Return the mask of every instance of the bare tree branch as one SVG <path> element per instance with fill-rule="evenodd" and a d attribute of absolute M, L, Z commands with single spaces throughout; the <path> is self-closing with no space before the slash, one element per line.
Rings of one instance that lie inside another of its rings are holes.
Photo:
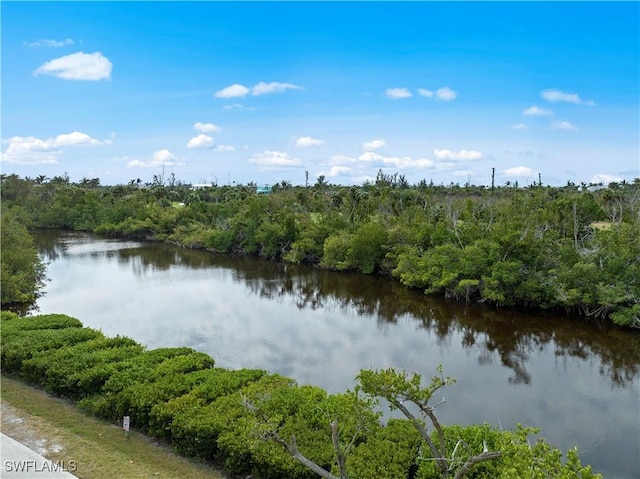
<path fill-rule="evenodd" d="M 334 419 L 331 423 L 332 439 L 333 446 L 341 476 L 341 479 L 348 479 L 345 462 L 346 458 L 344 453 L 340 450 L 339 438 L 338 425 L 338 420 Z"/>
<path fill-rule="evenodd" d="M 448 469 L 448 467 L 444 455 L 440 453 L 439 449 L 433 441 L 429 433 L 417 417 L 416 418 L 406 406 L 401 402 L 397 400 L 392 400 L 393 404 L 409 419 L 410 419 L 416 429 L 422 438 L 428 445 L 440 469 L 445 473 Z"/>
<path fill-rule="evenodd" d="M 469 458 L 461 468 L 455 473 L 454 479 L 463 479 L 470 470 L 477 464 L 487 461 L 499 458 L 502 456 L 502 452 L 492 452 L 486 451 L 481 454 L 470 458 Z"/>

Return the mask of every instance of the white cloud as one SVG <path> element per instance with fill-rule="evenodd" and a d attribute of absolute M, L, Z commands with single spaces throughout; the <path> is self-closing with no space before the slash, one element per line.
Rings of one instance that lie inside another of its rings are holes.
<path fill-rule="evenodd" d="M 520 166 L 516 167 L 508 168 L 502 171 L 502 175 L 508 177 L 528 177 L 533 176 L 534 172 L 531 168 L 524 166 Z"/>
<path fill-rule="evenodd" d="M 211 123 L 206 123 L 198 122 L 193 125 L 196 130 L 204 133 L 209 132 L 218 132 L 222 130 L 216 125 Z"/>
<path fill-rule="evenodd" d="M 435 98 L 442 101 L 450 101 L 456 98 L 458 93 L 447 86 L 435 90 L 435 92 L 427 89 L 421 88 L 417 89 L 419 95 L 428 98 Z M 407 89 L 395 89 L 398 90 L 405 90 Z M 411 94 L 407 91 L 409 97 Z"/>
<path fill-rule="evenodd" d="M 61 152 L 56 148 L 45 140 L 34 137 L 22 137 L 16 136 L 4 141 L 9 145 L 1 157 L 4 162 L 28 165 L 45 164 L 53 164 L 58 163 L 58 156 Z"/>
<path fill-rule="evenodd" d="M 527 125 L 522 123 L 520 123 L 512 125 L 512 129 L 519 130 L 523 130 L 528 129 L 528 127 Z"/>
<path fill-rule="evenodd" d="M 92 81 L 107 80 L 111 78 L 112 63 L 99 52 L 88 54 L 82 52 L 79 52 L 54 59 L 41 65 L 34 73 L 36 75 L 45 74 L 68 80 L 88 80 Z"/>
<path fill-rule="evenodd" d="M 9 163 L 26 164 L 53 164 L 58 163 L 59 155 L 64 151 L 60 148 L 70 146 L 91 146 L 109 144 L 112 140 L 97 140 L 84 133 L 75 131 L 70 133 L 57 135 L 56 137 L 47 139 L 42 139 L 34 137 L 22 137 L 16 136 L 3 141 L 9 145 L 2 156 L 2 160 Z"/>
<path fill-rule="evenodd" d="M 238 103 L 235 104 L 225 105 L 224 104 L 223 109 L 228 110 L 235 110 L 244 109 L 253 110 L 253 108 L 248 108 L 243 106 L 242 104 L 236 104 Z"/>
<path fill-rule="evenodd" d="M 350 181 L 351 181 L 351 184 L 355 185 L 367 183 L 374 183 L 376 179 L 376 178 L 370 175 L 364 175 L 362 176 L 352 177 Z"/>
<path fill-rule="evenodd" d="M 203 134 L 199 134 L 189 140 L 186 147 L 192 149 L 197 148 L 212 148 L 214 145 L 214 139 L 207 135 Z"/>
<path fill-rule="evenodd" d="M 548 89 L 541 92 L 541 97 L 547 101 L 552 102 L 567 102 L 576 104 L 595 105 L 595 102 L 592 100 L 582 100 L 577 93 L 566 93 L 556 89 Z"/>
<path fill-rule="evenodd" d="M 172 162 L 177 160 L 177 159 L 174 154 L 172 154 L 168 149 L 165 149 L 154 152 L 152 157 L 154 161 L 163 162 Z"/>
<path fill-rule="evenodd" d="M 380 163 L 386 166 L 392 166 L 399 169 L 418 168 L 433 168 L 437 165 L 433 161 L 425 158 L 414 159 L 408 156 L 400 157 L 393 157 L 385 156 L 375 152 L 366 152 L 358 157 L 358 160 L 367 163 Z"/>
<path fill-rule="evenodd" d="M 529 158 L 537 156 L 535 152 L 531 150 L 513 149 L 508 149 L 504 151 L 506 154 L 511 155 L 522 157 L 527 157 Z M 537 155 L 540 157 L 543 155 Z"/>
<path fill-rule="evenodd" d="M 366 152 L 359 156 L 357 160 L 365 162 L 382 161 L 384 157 L 384 156 L 378 153 L 369 151 L 371 152 Z"/>
<path fill-rule="evenodd" d="M 453 175 L 459 177 L 468 177 L 473 176 L 476 174 L 471 170 L 458 170 L 453 172 Z"/>
<path fill-rule="evenodd" d="M 222 152 L 229 152 L 234 151 L 237 149 L 233 146 L 229 145 L 218 145 L 215 149 L 215 151 Z"/>
<path fill-rule="evenodd" d="M 242 85 L 238 84 L 234 84 L 214 93 L 215 98 L 226 98 L 243 97 L 247 95 L 250 91 L 250 89 Z"/>
<path fill-rule="evenodd" d="M 255 96 L 271 93 L 276 93 L 283 92 L 287 90 L 302 90 L 303 88 L 297 85 L 289 83 L 273 82 L 260 82 L 250 88 L 240 84 L 234 84 L 216 92 L 214 95 L 217 98 L 225 98 L 244 97 L 250 93 Z M 235 107 L 241 107 L 241 105 L 232 105 Z"/>
<path fill-rule="evenodd" d="M 385 90 L 385 95 L 387 98 L 394 99 L 399 99 L 408 98 L 412 96 L 412 95 L 407 88 L 390 88 Z"/>
<path fill-rule="evenodd" d="M 325 144 L 325 141 L 320 139 L 313 138 L 309 136 L 305 136 L 307 137 L 300 137 L 295 141 L 296 146 L 301 147 L 307 147 L 320 146 Z"/>
<path fill-rule="evenodd" d="M 598 183 L 602 183 L 606 185 L 612 182 L 618 182 L 622 181 L 622 178 L 614 175 L 604 173 L 600 173 L 593 176 L 591 180 L 591 183 L 598 184 Z"/>
<path fill-rule="evenodd" d="M 106 143 L 110 143 L 110 140 L 102 141 L 92 138 L 88 135 L 80 132 L 75 131 L 68 134 L 61 134 L 55 137 L 52 141 L 53 145 L 57 147 L 59 146 L 80 145 L 98 145 Z"/>
<path fill-rule="evenodd" d="M 451 88 L 447 86 L 436 90 L 436 98 L 440 100 L 446 101 L 450 101 L 455 99 L 457 96 L 457 92 L 451 89 Z"/>
<path fill-rule="evenodd" d="M 378 139 L 367 142 L 363 142 L 361 145 L 364 150 L 369 151 L 375 150 L 383 147 L 387 144 L 386 143 L 384 139 Z"/>
<path fill-rule="evenodd" d="M 559 130 L 574 131 L 578 131 L 579 129 L 578 127 L 566 121 L 556 121 L 551 124 L 551 128 L 554 129 Z"/>
<path fill-rule="evenodd" d="M 263 94 L 283 92 L 291 89 L 296 90 L 300 90 L 304 88 L 290 83 L 270 82 L 271 83 L 260 82 L 252 87 L 251 91 L 254 96 L 262 95 Z"/>
<path fill-rule="evenodd" d="M 550 110 L 538 107 L 539 106 L 534 105 L 522 111 L 525 116 L 552 116 L 554 113 Z"/>
<path fill-rule="evenodd" d="M 128 162 L 126 166 L 128 168 L 154 168 L 162 166 L 179 166 L 184 164 L 179 161 L 176 156 L 167 149 L 163 149 L 153 153 L 151 160 L 147 160 L 135 159 Z"/>
<path fill-rule="evenodd" d="M 24 42 L 27 46 L 32 47 L 47 47 L 58 48 L 74 44 L 73 40 L 69 38 L 65 38 L 67 39 L 61 41 L 57 40 L 49 39 L 41 39 L 31 42 Z"/>
<path fill-rule="evenodd" d="M 344 166 L 339 166 L 335 165 L 337 166 L 333 166 L 327 171 L 322 171 L 318 174 L 323 175 L 327 177 L 333 177 L 347 174 L 351 172 L 353 168 Z"/>
<path fill-rule="evenodd" d="M 481 152 L 474 150 L 461 150 L 457 152 L 445 149 L 434 149 L 434 155 L 440 160 L 467 161 L 482 159 L 484 156 Z"/>
<path fill-rule="evenodd" d="M 291 156 L 285 152 L 266 150 L 264 152 L 252 155 L 252 157 L 248 161 L 266 169 L 284 168 L 301 166 L 301 160 Z"/>
<path fill-rule="evenodd" d="M 330 164 L 339 165 L 353 163 L 357 161 L 355 158 L 344 155 L 338 154 L 340 155 L 335 155 L 330 158 Z"/>

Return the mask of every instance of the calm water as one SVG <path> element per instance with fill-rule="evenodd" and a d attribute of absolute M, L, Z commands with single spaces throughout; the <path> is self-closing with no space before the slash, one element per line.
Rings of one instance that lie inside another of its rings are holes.
<path fill-rule="evenodd" d="M 37 239 L 42 256 L 49 262 L 46 294 L 39 302 L 40 313 L 64 313 L 78 318 L 87 326 L 101 329 L 106 335 L 127 335 L 151 348 L 185 345 L 210 354 L 220 366 L 231 368 L 262 368 L 294 378 L 300 383 L 317 385 L 335 393 L 351 388 L 360 369 L 393 366 L 431 376 L 440 363 L 446 373 L 459 381 L 444 391 L 448 402 L 437 409 L 444 423 L 476 423 L 485 421 L 511 429 L 517 422 L 542 428 L 542 436 L 563 450 L 578 445 L 582 460 L 609 478 L 640 478 L 640 335 L 558 315 L 515 312 L 474 305 L 458 305 L 432 299 L 389 280 L 260 261 L 253 258 L 227 257 L 165 245 L 101 239 L 81 234 L 40 233 Z"/>

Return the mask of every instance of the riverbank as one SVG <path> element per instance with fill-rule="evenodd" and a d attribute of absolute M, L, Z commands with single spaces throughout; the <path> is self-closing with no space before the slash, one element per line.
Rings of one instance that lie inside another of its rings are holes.
<path fill-rule="evenodd" d="M 74 475 L 81 479 L 97 479 L 106 477 L 128 479 L 146 478 L 223 479 L 223 475 L 209 466 L 177 455 L 168 448 L 134 431 L 130 431 L 127 438 L 120 427 L 89 417 L 73 405 L 62 399 L 54 397 L 42 390 L 2 375 L 1 416 L 2 432 L 55 462 L 62 464 L 74 464 Z"/>
<path fill-rule="evenodd" d="M 312 187 L 278 186 L 268 195 L 256 195 L 255 186 L 216 187 L 195 191 L 186 184 L 168 186 L 157 184 L 142 188 L 132 185 L 105 187 L 56 181 L 40 184 L 16 176 L 3 183 L 3 205 L 20 212 L 22 221 L 31 227 L 93 232 L 115 238 L 150 239 L 228 254 L 233 253 L 296 264 L 308 264 L 331 270 L 360 272 L 364 275 L 380 274 L 424 293 L 468 303 L 480 302 L 503 308 L 524 307 L 534 311 L 560 311 L 632 328 L 640 328 L 640 291 L 636 278 L 640 276 L 640 224 L 638 220 L 638 184 L 621 184 L 593 192 L 571 185 L 561 188 L 532 185 L 526 188 L 491 188 L 399 183 L 383 174 L 374 182 L 360 186 L 320 185 Z"/>

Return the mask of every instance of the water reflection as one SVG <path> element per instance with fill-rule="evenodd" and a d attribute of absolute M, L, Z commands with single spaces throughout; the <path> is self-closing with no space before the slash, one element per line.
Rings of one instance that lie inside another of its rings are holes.
<path fill-rule="evenodd" d="M 41 254 L 49 261 L 47 295 L 39 301 L 42 313 L 66 313 L 109 335 L 126 334 L 151 348 L 166 346 L 189 346 L 211 355 L 222 368 L 258 367 L 336 392 L 353 387 L 353 380 L 361 368 L 393 366 L 431 376 L 438 364 L 443 364 L 446 373 L 460 380 L 447 394 L 447 403 L 439 412 L 444 423 L 480 423 L 486 421 L 512 429 L 518 422 L 542 428 L 544 437 L 564 450 L 578 445 L 584 461 L 609 478 L 630 478 L 639 471 L 640 405 L 637 385 L 640 374 L 640 335 L 601 324 L 591 323 L 552 313 L 494 309 L 480 304 L 460 305 L 431 298 L 387 279 L 260 261 L 253 258 L 222 256 L 160 244 L 100 239 L 88 235 L 44 233 L 37 236 Z"/>
<path fill-rule="evenodd" d="M 601 358 L 600 373 L 610 379 L 613 385 L 623 387 L 637 377 L 640 367 L 639 334 L 602 324 L 548 312 L 528 312 L 498 309 L 482 305 L 461 305 L 425 296 L 421 293 L 384 278 L 365 277 L 355 273 L 335 273 L 309 268 L 255 261 L 234 261 L 234 279 L 245 284 L 255 295 L 272 300 L 284 296 L 291 296 L 299 309 L 323 309 L 335 307 L 361 315 L 375 317 L 381 327 L 398 322 L 400 318 L 408 317 L 419 324 L 420 328 L 434 332 L 440 344 L 447 344 L 454 335 L 461 338 L 461 345 L 466 349 L 479 349 L 478 361 L 480 365 L 491 363 L 497 355 L 502 365 L 514 371 L 508 382 L 516 384 L 531 384 L 532 378 L 526 367 L 532 353 L 552 347 L 557 357 L 572 357 L 586 360 L 594 355 Z"/>
<path fill-rule="evenodd" d="M 557 358 L 576 358 L 586 361 L 593 357 L 600 358 L 599 373 L 610 380 L 614 387 L 625 387 L 638 377 L 640 366 L 640 334 L 603 324 L 547 312 L 533 312 L 499 309 L 477 304 L 463 305 L 428 297 L 385 278 L 364 276 L 356 273 L 336 273 L 309 267 L 263 261 L 252 258 L 213 255 L 207 252 L 154 243 L 123 242 L 118 240 L 100 240 L 84 234 L 68 234 L 62 237 L 57 232 L 41 232 L 38 236 L 38 248 L 48 262 L 68 255 L 68 244 L 74 244 L 74 255 L 115 257 L 120 265 L 130 265 L 135 275 L 149 275 L 178 266 L 194 270 L 212 268 L 229 269 L 234 282 L 241 283 L 253 294 L 261 298 L 271 300 L 290 298 L 299 310 L 319 310 L 336 309 L 360 316 L 374 317 L 381 329 L 408 319 L 420 328 L 435 334 L 439 345 L 446 347 L 455 336 L 463 348 L 477 352 L 477 361 L 480 366 L 493 364 L 495 360 L 512 371 L 508 383 L 529 385 L 534 379 L 526 367 L 532 354 L 552 347 Z"/>

